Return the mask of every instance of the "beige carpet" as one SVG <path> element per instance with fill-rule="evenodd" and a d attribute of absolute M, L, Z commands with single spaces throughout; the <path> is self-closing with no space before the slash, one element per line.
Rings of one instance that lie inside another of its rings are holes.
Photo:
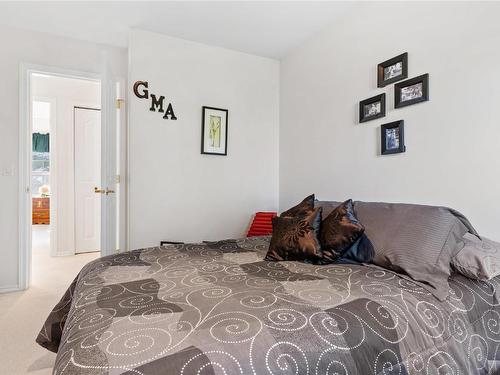
<path fill-rule="evenodd" d="M 55 358 L 55 354 L 48 351 L 37 345 L 34 341 L 48 313 L 59 300 L 73 279 L 85 264 L 98 257 L 100 253 L 90 253 L 64 257 L 49 257 L 49 233 L 46 226 L 34 226 L 33 235 L 33 257 L 32 286 L 27 291 L 5 294 L 0 294 L 0 352 L 1 374 L 16 375 L 30 374 L 37 375 L 51 375 Z"/>

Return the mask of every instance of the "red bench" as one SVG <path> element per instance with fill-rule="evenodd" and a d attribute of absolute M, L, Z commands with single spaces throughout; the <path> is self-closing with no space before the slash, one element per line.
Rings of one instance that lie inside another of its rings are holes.
<path fill-rule="evenodd" d="M 277 212 L 257 212 L 254 217 L 247 234 L 247 237 L 268 235 L 272 234 L 272 219 L 277 216 Z"/>

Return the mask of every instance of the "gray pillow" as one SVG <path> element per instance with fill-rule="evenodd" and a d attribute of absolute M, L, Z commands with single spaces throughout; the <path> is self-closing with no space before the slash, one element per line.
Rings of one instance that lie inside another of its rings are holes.
<path fill-rule="evenodd" d="M 489 280 L 500 275 L 500 243 L 484 238 L 481 239 L 468 233 L 463 236 L 463 240 L 465 244 L 464 248 L 452 259 L 452 265 L 455 270 L 463 275 L 472 279 L 481 280 Z"/>
<path fill-rule="evenodd" d="M 405 274 L 428 290 L 440 300 L 445 300 L 449 293 L 448 277 L 451 273 L 450 261 L 463 247 L 462 237 L 468 232 L 477 235 L 474 229 L 463 215 L 449 208 L 408 204 L 355 202 L 354 206 L 357 218 L 365 227 L 365 233 L 372 243 L 375 251 L 373 263 L 377 265 L 396 272 Z"/>

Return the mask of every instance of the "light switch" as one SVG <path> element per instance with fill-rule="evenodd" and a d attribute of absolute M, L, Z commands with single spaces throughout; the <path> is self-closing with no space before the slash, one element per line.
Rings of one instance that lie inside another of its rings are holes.
<path fill-rule="evenodd" d="M 2 176 L 14 176 L 14 168 L 12 167 L 5 167 L 7 168 L 3 168 L 2 172 Z"/>

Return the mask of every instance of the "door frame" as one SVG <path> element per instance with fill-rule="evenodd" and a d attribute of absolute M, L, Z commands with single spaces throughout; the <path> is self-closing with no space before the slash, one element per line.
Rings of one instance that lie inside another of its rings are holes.
<path fill-rule="evenodd" d="M 36 73 L 62 77 L 97 81 L 101 82 L 101 113 L 108 113 L 114 110 L 113 103 L 109 99 L 108 87 L 105 83 L 105 76 L 98 73 L 79 71 L 52 66 L 24 63 L 20 63 L 19 78 L 19 173 L 19 221 L 18 282 L 18 290 L 25 290 L 31 285 L 32 253 L 31 214 L 32 207 L 31 194 L 31 160 L 28 160 L 31 144 L 31 74 Z M 110 125 L 107 116 L 102 116 L 101 125 L 106 130 Z M 108 238 L 108 233 L 103 233 L 104 227 L 101 231 L 101 255 L 103 242 Z"/>

